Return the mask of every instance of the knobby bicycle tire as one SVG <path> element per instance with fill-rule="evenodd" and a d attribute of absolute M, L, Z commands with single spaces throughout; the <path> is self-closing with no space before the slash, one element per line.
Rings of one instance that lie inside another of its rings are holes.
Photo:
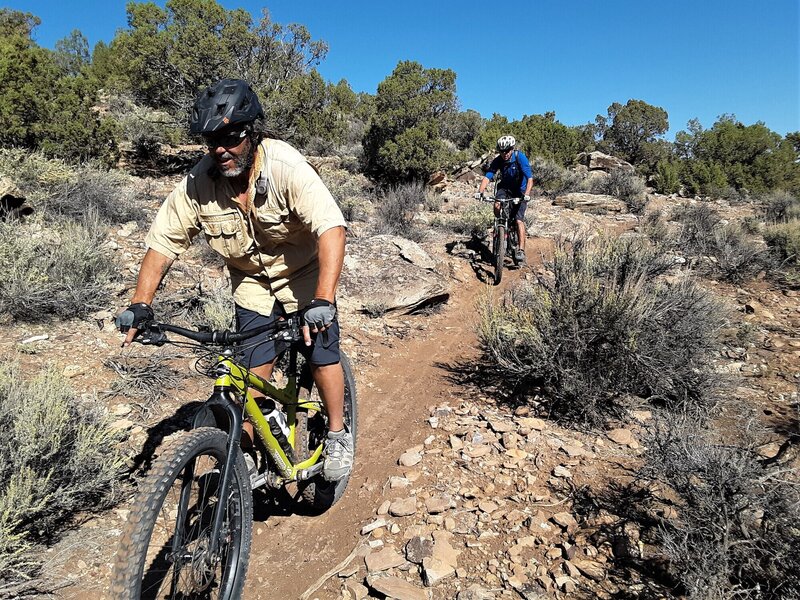
<path fill-rule="evenodd" d="M 510 226 L 508 230 L 508 237 L 507 252 L 512 259 L 514 265 L 517 266 L 519 265 L 519 261 L 517 259 L 516 252 L 519 247 L 517 228 L 516 222 L 513 222 Z"/>
<path fill-rule="evenodd" d="M 246 464 L 240 452 L 235 462 L 219 544 L 220 559 L 212 565 L 214 573 L 205 561 L 214 508 L 219 505 L 218 490 L 221 469 L 227 453 L 227 434 L 219 429 L 206 427 L 174 435 L 163 445 L 149 475 L 141 484 L 122 535 L 113 570 L 111 589 L 114 599 L 167 598 L 204 598 L 235 599 L 240 597 L 245 580 L 252 536 L 252 497 Z M 185 510 L 181 511 L 179 501 L 183 485 L 190 486 L 190 496 Z M 181 512 L 185 521 L 178 538 L 177 523 Z M 179 546 L 177 553 L 173 553 L 173 543 Z"/>
<path fill-rule="evenodd" d="M 328 482 L 320 474 L 298 485 L 300 502 L 310 513 L 317 514 L 324 512 L 340 500 L 348 484 L 351 474 L 336 482 Z M 306 410 L 298 410 L 296 432 L 296 453 L 300 461 L 305 460 L 324 439 L 327 429 L 327 417 L 322 413 L 309 414 Z M 345 386 L 344 397 L 344 417 L 345 425 L 352 434 L 354 443 L 354 454 L 357 446 L 357 406 L 355 381 L 349 359 L 344 352 L 340 351 L 340 363 L 343 369 Z M 306 387 L 300 393 L 311 395 L 316 393 L 309 373 L 300 379 L 306 381 Z"/>
<path fill-rule="evenodd" d="M 506 252 L 506 241 L 505 227 L 501 225 L 496 228 L 494 243 L 494 280 L 495 286 L 501 282 L 505 256 Z"/>

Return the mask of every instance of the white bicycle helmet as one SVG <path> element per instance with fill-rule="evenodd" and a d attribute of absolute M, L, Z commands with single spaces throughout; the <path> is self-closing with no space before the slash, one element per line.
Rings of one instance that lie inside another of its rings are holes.
<path fill-rule="evenodd" d="M 496 147 L 499 152 L 505 152 L 515 147 L 516 143 L 514 136 L 510 135 L 504 135 L 498 139 Z"/>

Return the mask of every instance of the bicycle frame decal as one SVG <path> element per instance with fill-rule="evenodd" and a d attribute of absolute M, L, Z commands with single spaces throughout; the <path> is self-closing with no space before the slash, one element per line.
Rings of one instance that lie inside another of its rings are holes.
<path fill-rule="evenodd" d="M 296 448 L 296 414 L 298 408 L 317 411 L 322 410 L 321 403 L 298 397 L 297 375 L 287 376 L 287 386 L 278 388 L 260 377 L 244 369 L 228 358 L 220 357 L 224 373 L 217 377 L 214 384 L 215 388 L 232 389 L 245 398 L 244 410 L 249 420 L 267 448 L 283 478 L 290 480 L 296 479 L 299 472 L 314 465 L 320 458 L 323 448 L 321 443 L 309 458 L 297 464 L 291 462 L 272 433 L 264 415 L 248 388 L 254 388 L 282 404 L 285 410 L 290 431 L 289 442 L 292 448 Z"/>

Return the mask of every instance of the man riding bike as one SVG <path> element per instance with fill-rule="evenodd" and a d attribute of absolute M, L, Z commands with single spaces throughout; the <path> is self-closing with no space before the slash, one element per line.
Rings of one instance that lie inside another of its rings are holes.
<path fill-rule="evenodd" d="M 495 157 L 480 184 L 478 196 L 483 197 L 486 189 L 499 171 L 500 178 L 496 192 L 496 199 L 521 199 L 518 203 L 511 205 L 510 218 L 516 221 L 519 243 L 519 247 L 516 252 L 517 263 L 525 264 L 525 252 L 526 230 L 524 222 L 524 217 L 533 184 L 532 172 L 529 161 L 524 153 L 515 149 L 516 141 L 513 135 L 504 135 L 497 140 L 496 148 L 499 154 Z M 499 216 L 500 205 L 497 201 L 494 206 L 495 216 Z"/>
<path fill-rule="evenodd" d="M 264 115 L 259 99 L 245 80 L 223 79 L 202 92 L 194 104 L 190 119 L 190 133 L 202 136 L 208 152 L 172 192 L 162 205 L 145 240 L 147 247 L 129 309 L 135 315 L 123 345 L 130 345 L 140 324 L 154 317 L 150 306 L 159 285 L 175 259 L 188 249 L 194 236 L 202 232 L 212 249 L 222 256 L 228 268 L 232 284 L 238 330 L 247 331 L 301 310 L 304 320 L 304 352 L 329 417 L 323 476 L 331 482 L 347 476 L 353 463 L 353 437 L 343 424 L 344 381 L 339 352 L 339 326 L 336 317 L 335 295 L 344 259 L 346 224 L 341 211 L 315 170 L 298 151 L 285 142 L 266 137 L 262 121 Z M 244 362 L 257 375 L 269 381 L 277 355 L 283 350 L 272 341 L 244 349 Z"/>

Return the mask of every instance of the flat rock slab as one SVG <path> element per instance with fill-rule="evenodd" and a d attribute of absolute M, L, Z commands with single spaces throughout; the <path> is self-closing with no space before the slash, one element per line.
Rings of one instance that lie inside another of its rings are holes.
<path fill-rule="evenodd" d="M 370 573 L 388 570 L 388 569 L 401 566 L 406 562 L 404 557 L 391 547 L 387 547 L 379 551 L 365 556 L 365 565 Z"/>
<path fill-rule="evenodd" d="M 346 258 L 341 280 L 342 307 L 358 311 L 378 310 L 405 314 L 422 306 L 446 301 L 449 297 L 445 265 L 441 267 L 415 242 L 391 234 L 349 239 Z"/>
<path fill-rule="evenodd" d="M 408 497 L 410 498 L 399 499 L 392 502 L 389 507 L 389 514 L 396 517 L 401 517 L 413 515 L 417 512 L 416 501 L 416 497 Z"/>
<path fill-rule="evenodd" d="M 390 599 L 401 600 L 430 600 L 431 596 L 429 591 L 422 588 L 418 587 L 407 581 L 393 576 L 387 576 L 383 577 L 371 575 L 367 577 L 367 582 L 370 587 Z"/>

